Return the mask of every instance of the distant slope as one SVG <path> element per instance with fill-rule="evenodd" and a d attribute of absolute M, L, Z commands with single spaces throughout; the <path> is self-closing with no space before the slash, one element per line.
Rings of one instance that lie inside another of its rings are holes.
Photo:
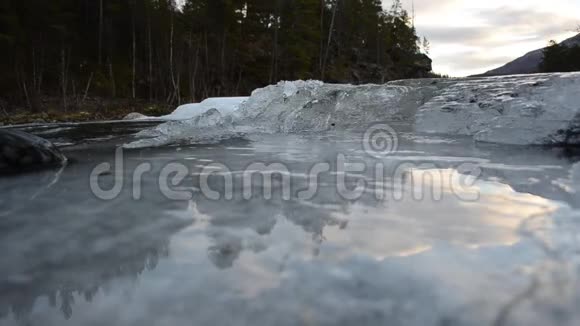
<path fill-rule="evenodd" d="M 539 50 L 532 51 L 521 57 L 510 62 L 503 66 L 493 70 L 487 72 L 477 76 L 494 76 L 501 75 L 524 74 L 535 73 L 539 72 L 539 66 L 542 61 L 543 57 L 543 49 L 537 49 Z M 580 34 L 577 35 L 562 42 L 561 44 L 568 46 L 580 45 Z"/>

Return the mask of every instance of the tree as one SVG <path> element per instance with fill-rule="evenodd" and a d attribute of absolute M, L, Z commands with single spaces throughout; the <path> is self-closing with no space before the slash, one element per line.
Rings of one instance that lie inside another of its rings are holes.
<path fill-rule="evenodd" d="M 580 46 L 567 47 L 552 40 L 547 48 L 545 48 L 543 53 L 544 55 L 543 59 L 540 65 L 540 70 L 543 72 L 563 72 L 580 71 Z"/>
<path fill-rule="evenodd" d="M 426 37 L 423 37 L 421 44 L 422 51 L 426 54 L 429 55 L 430 53 L 430 43 Z"/>
<path fill-rule="evenodd" d="M 253 89 L 282 80 L 318 78 L 335 82 L 376 82 L 417 76 L 415 69 L 419 49 L 428 52 L 425 41 L 420 42 L 409 16 L 399 0 L 388 10 L 384 10 L 381 0 L 185 0 L 183 6 L 177 6 L 173 0 L 1 0 L 0 5 L 0 88 L 5 104 L 4 109 L 14 106 L 42 109 L 41 97 L 61 97 L 63 109 L 74 109 L 90 96 L 142 99 L 173 104 L 215 96 L 248 95 Z"/>

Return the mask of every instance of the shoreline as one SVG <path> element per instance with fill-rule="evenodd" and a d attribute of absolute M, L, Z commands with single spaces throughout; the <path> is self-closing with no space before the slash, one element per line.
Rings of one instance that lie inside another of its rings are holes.
<path fill-rule="evenodd" d="M 172 105 L 158 102 L 151 102 L 147 100 L 135 99 L 113 99 L 96 97 L 90 98 L 81 103 L 77 103 L 66 111 L 61 107 L 62 99 L 46 97 L 41 99 L 42 104 L 39 110 L 35 111 L 18 105 L 10 110 L 7 109 L 0 111 L 0 127 L 20 126 L 30 124 L 97 122 L 102 121 L 119 121 L 126 117 L 130 113 L 137 112 L 151 117 L 162 116 L 170 113 L 176 108 Z"/>

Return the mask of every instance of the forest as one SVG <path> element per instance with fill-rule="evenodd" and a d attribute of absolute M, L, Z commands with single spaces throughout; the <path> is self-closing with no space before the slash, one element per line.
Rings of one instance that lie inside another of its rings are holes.
<path fill-rule="evenodd" d="M 543 60 L 540 65 L 540 70 L 543 72 L 567 72 L 580 71 L 580 45 L 568 46 L 558 43 L 554 41 L 550 41 L 550 45 L 544 49 L 544 55 Z M 580 28 L 578 30 L 580 33 Z"/>
<path fill-rule="evenodd" d="M 179 3 L 170 0 L 0 0 L 0 103 L 5 113 L 20 107 L 36 113 L 45 110 L 50 103 L 65 112 L 78 109 L 91 99 L 129 99 L 171 105 L 202 100 L 206 97 L 248 95 L 254 89 L 282 80 L 318 79 L 330 82 L 379 83 L 396 79 L 431 76 L 431 61 L 428 56 L 429 45 L 426 39 L 418 37 L 413 25 L 413 18 L 398 0 L 394 0 L 390 7 L 384 8 L 380 0 L 186 0 Z"/>

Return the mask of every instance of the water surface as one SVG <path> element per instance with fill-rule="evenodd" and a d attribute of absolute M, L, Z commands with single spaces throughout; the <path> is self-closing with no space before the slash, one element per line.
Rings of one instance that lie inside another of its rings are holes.
<path fill-rule="evenodd" d="M 578 184 L 580 168 L 575 157 L 561 150 L 473 144 L 469 139 L 414 135 L 400 125 L 398 151 L 376 158 L 363 151 L 361 132 L 290 135 L 263 135 L 211 145 L 177 146 L 124 152 L 121 194 L 112 200 L 101 200 L 91 192 L 89 175 L 95 166 L 106 161 L 114 164 L 115 147 L 125 142 L 138 125 L 65 126 L 28 129 L 60 143 L 74 163 L 60 171 L 47 171 L 1 179 L 0 186 L 0 325 L 458 325 L 576 325 L 580 319 L 577 254 Z M 273 177 L 272 199 L 263 198 L 263 183 L 254 179 L 252 197 L 244 200 L 240 184 L 245 169 L 255 162 L 284 164 L 288 169 L 292 187 L 291 198 L 282 198 L 282 177 Z M 174 188 L 191 192 L 192 200 L 168 200 L 159 187 L 159 172 L 171 162 L 187 166 L 189 177 Z M 346 199 L 337 192 L 337 156 L 344 155 L 348 164 L 365 164 L 367 171 L 346 173 L 347 189 L 354 189 L 358 180 L 364 180 L 366 189 L 358 199 Z M 223 192 L 225 175 L 233 176 L 234 198 L 214 200 L 204 197 L 199 190 L 203 167 L 218 163 L 228 168 L 207 178 L 211 188 Z M 466 187 L 456 189 L 447 183 L 460 165 L 467 162 L 480 166 L 482 173 Z M 297 194 L 309 184 L 308 173 L 313 165 L 327 161 L 333 169 L 320 175 L 315 197 L 304 199 Z M 152 163 L 152 171 L 143 175 L 140 200 L 134 199 L 133 172 L 142 163 Z M 423 191 L 423 199 L 412 196 L 419 187 L 440 190 L 438 197 Z M 102 188 L 114 185 L 115 176 L 114 172 L 100 177 Z M 384 165 L 384 178 L 378 179 L 373 168 Z M 463 195 L 478 193 L 477 200 L 465 200 Z M 400 180 L 395 175 L 402 165 L 406 166 Z"/>

